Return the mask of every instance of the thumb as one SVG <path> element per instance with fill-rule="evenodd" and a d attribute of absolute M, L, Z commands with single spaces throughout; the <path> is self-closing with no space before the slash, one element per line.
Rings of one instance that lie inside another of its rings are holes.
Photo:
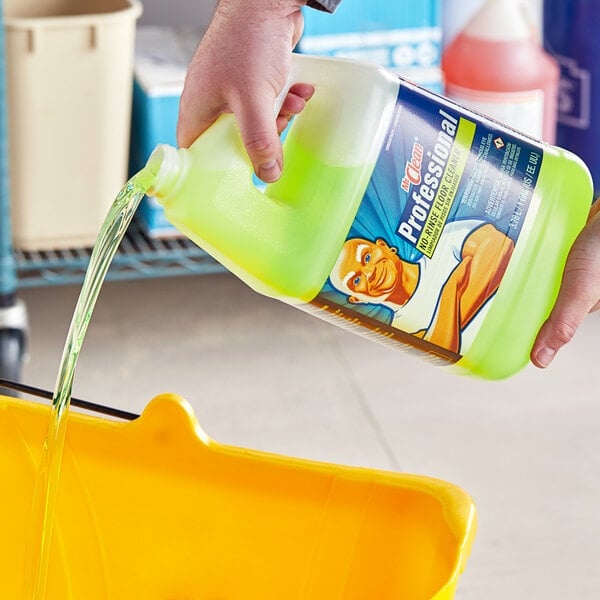
<path fill-rule="evenodd" d="M 543 368 L 549 365 L 559 349 L 570 341 L 578 328 L 588 313 L 596 308 L 600 294 L 600 254 L 598 250 L 598 242 L 595 238 L 594 231 L 585 231 L 573 247 L 567 261 L 559 293 L 555 304 L 548 318 L 539 331 L 531 352 L 531 360 L 537 366 Z"/>
<path fill-rule="evenodd" d="M 565 273 L 558 298 L 548 318 L 539 331 L 531 352 L 531 361 L 540 368 L 546 368 L 554 358 L 557 352 L 573 338 L 577 329 L 588 313 L 593 303 L 581 292 L 578 277 L 572 270 Z"/>
<path fill-rule="evenodd" d="M 267 93 L 247 93 L 239 103 L 232 104 L 232 108 L 237 120 L 243 142 L 252 163 L 255 172 L 260 179 L 267 183 L 273 182 L 280 178 L 282 167 L 282 150 L 281 143 L 278 133 L 274 109 L 275 97 Z"/>
<path fill-rule="evenodd" d="M 600 203 L 596 202 L 592 207 L 588 222 L 574 243 L 567 260 L 558 297 L 548 319 L 542 326 L 534 343 L 531 353 L 531 360 L 537 366 L 543 368 L 549 365 L 558 350 L 571 340 L 577 329 L 588 313 L 600 308 Z"/>

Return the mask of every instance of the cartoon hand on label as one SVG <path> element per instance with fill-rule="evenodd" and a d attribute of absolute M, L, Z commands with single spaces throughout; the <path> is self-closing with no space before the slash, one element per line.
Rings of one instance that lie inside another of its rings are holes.
<path fill-rule="evenodd" d="M 587 224 L 576 240 L 570 251 L 565 268 L 558 298 L 548 318 L 541 328 L 531 351 L 531 359 L 534 365 L 541 368 L 547 367 L 554 358 L 559 349 L 570 341 L 587 314 L 600 308 L 600 201 L 596 200 L 592 207 Z"/>

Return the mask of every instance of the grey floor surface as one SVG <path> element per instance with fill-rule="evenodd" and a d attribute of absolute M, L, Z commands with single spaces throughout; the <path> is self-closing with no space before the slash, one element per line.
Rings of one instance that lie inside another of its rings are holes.
<path fill-rule="evenodd" d="M 258 296 L 230 275 L 105 283 L 84 344 L 75 378 L 74 394 L 88 400 L 140 412 L 152 397 L 164 391 L 179 393 L 191 403 L 204 430 L 218 442 L 324 461 L 430 475 L 456 483 L 472 494 L 478 508 L 479 528 L 473 552 L 459 586 L 457 600 L 595 600 L 600 597 L 600 383 L 600 314 L 590 315 L 574 341 L 545 373 L 531 367 L 508 381 L 488 383 L 450 375 L 420 359 L 370 342 L 287 306 Z M 21 290 L 30 318 L 30 356 L 24 370 L 23 382 L 52 389 L 79 286 Z"/>

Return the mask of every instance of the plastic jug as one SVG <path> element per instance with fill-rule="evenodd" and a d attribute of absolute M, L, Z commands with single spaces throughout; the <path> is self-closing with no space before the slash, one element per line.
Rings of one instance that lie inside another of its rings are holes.
<path fill-rule="evenodd" d="M 445 50 L 442 63 L 445 80 L 445 92 L 448 97 L 461 104 L 472 108 L 528 134 L 553 144 L 556 138 L 556 129 L 559 68 L 555 60 L 544 52 L 528 9 L 522 0 L 487 0 Z"/>
<path fill-rule="evenodd" d="M 261 192 L 252 184 L 252 171 L 232 116 L 224 115 L 187 150 L 159 144 L 146 164 L 155 175 L 150 194 L 156 196 L 173 224 L 258 292 L 291 303 L 378 340 L 398 346 L 417 348 L 449 368 L 487 378 L 503 378 L 526 365 L 533 339 L 555 300 L 568 250 L 586 220 L 592 196 L 590 175 L 583 163 L 571 153 L 530 139 L 405 81 L 378 65 L 350 60 L 295 55 L 290 83 L 301 81 L 315 85 L 315 95 L 293 123 L 284 142 L 284 168 L 282 178 Z"/>

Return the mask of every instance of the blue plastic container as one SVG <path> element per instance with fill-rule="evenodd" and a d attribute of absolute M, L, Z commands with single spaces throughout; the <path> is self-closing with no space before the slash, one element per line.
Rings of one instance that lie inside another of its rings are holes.
<path fill-rule="evenodd" d="M 561 67 L 561 74 L 557 138 L 557 144 L 577 154 L 586 162 L 592 173 L 596 195 L 600 194 L 600 147 L 598 143 L 600 132 L 600 38 L 598 34 L 598 24 L 600 20 L 600 3 L 596 0 L 545 0 L 544 9 L 544 46 L 558 61 Z"/>
<path fill-rule="evenodd" d="M 395 71 L 404 77 L 435 92 L 442 92 L 441 58 L 442 34 L 441 0 L 424 0 L 420 2 L 404 2 L 385 0 L 344 0 L 336 11 L 335 16 L 311 9 L 304 9 L 305 28 L 298 50 L 302 53 L 352 58 L 374 62 Z"/>

